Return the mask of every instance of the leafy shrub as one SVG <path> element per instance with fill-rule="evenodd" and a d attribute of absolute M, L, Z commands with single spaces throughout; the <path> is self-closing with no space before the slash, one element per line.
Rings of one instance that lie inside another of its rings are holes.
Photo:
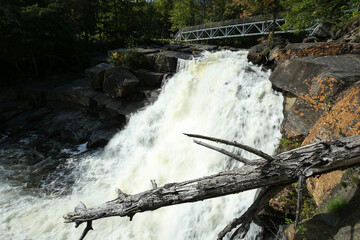
<path fill-rule="evenodd" d="M 141 68 L 144 64 L 144 58 L 140 52 L 136 49 L 132 48 L 130 49 L 120 53 L 118 52 L 114 52 L 108 55 L 108 62 L 114 65 L 115 66 L 119 66 L 126 67 L 132 69 L 136 69 Z"/>

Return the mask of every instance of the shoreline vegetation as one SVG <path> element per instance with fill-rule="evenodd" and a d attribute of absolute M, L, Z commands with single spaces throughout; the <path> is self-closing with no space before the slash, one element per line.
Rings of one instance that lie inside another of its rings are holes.
<path fill-rule="evenodd" d="M 285 16 L 286 22 L 284 28 L 305 29 L 318 21 L 328 23 L 332 32 L 336 33 L 346 23 L 358 17 L 359 11 L 359 0 L 315 1 L 275 0 L 241 0 L 184 0 L 180 1 L 166 0 L 155 0 L 149 1 L 143 0 L 107 1 L 93 0 L 89 1 L 77 0 L 37 0 L 25 1 L 18 0 L 14 1 L 3 1 L 0 7 L 0 42 L 3 47 L 0 53 L 0 70 L 2 74 L 0 86 L 8 86 L 17 83 L 21 84 L 25 82 L 38 81 L 52 75 L 67 72 L 81 72 L 90 65 L 87 55 L 92 52 L 114 49 L 121 47 L 130 47 L 156 44 L 160 46 L 172 41 L 172 36 L 181 28 L 206 23 L 265 14 L 270 15 L 274 18 L 280 13 Z M 247 48 L 254 44 L 258 37 L 252 38 L 238 38 L 207 42 L 207 44 L 227 45 L 242 48 Z M 301 41 L 303 37 L 291 36 L 284 36 L 293 40 Z"/>

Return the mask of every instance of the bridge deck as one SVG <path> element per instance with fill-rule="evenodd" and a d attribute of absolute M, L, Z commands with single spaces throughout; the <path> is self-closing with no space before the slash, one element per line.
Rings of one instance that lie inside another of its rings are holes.
<path fill-rule="evenodd" d="M 178 31 L 174 38 L 177 41 L 193 41 L 224 38 L 237 37 L 247 36 L 262 35 L 268 34 L 275 24 L 275 33 L 280 33 L 291 32 L 293 31 L 285 31 L 280 28 L 285 22 L 282 16 L 278 17 L 275 22 L 273 20 L 269 20 L 271 16 L 255 16 L 250 18 L 242 18 L 206 24 L 199 25 L 188 27 L 183 28 Z"/>

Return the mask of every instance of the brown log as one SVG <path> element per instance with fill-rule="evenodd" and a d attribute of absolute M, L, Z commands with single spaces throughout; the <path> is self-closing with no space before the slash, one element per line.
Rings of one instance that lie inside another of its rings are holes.
<path fill-rule="evenodd" d="M 221 172 L 217 174 L 183 182 L 166 184 L 162 186 L 147 191 L 132 195 L 126 194 L 118 190 L 118 198 L 97 206 L 91 208 L 79 207 L 75 208 L 75 212 L 67 213 L 64 217 L 66 223 L 74 222 L 78 225 L 82 223 L 102 218 L 117 216 L 123 217 L 128 216 L 131 218 L 137 213 L 155 210 L 162 207 L 190 202 L 200 201 L 206 199 L 237 193 L 248 190 L 268 186 L 277 186 L 289 183 L 296 182 L 301 175 L 308 177 L 339 169 L 343 169 L 360 164 L 360 135 L 345 138 L 326 143 L 321 142 L 296 149 L 276 155 L 273 161 L 267 161 L 263 159 L 257 159 L 258 165 L 247 165 L 235 170 Z"/>

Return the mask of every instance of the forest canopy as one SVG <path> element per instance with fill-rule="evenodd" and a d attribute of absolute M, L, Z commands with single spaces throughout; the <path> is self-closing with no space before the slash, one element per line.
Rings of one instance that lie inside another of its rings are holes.
<path fill-rule="evenodd" d="M 83 67 L 82 54 L 86 51 L 100 49 L 109 49 L 124 46 L 130 43 L 145 43 L 155 39 L 170 39 L 180 28 L 200 24 L 262 14 L 268 14 L 276 17 L 279 12 L 284 13 L 287 21 L 286 27 L 291 28 L 303 29 L 319 21 L 327 21 L 337 26 L 359 15 L 360 0 L 241 0 L 1 0 L 0 5 L 0 42 L 2 46 L 0 56 L 1 70 L 5 79 L 22 79 L 35 79 L 59 71 L 68 71 Z"/>

